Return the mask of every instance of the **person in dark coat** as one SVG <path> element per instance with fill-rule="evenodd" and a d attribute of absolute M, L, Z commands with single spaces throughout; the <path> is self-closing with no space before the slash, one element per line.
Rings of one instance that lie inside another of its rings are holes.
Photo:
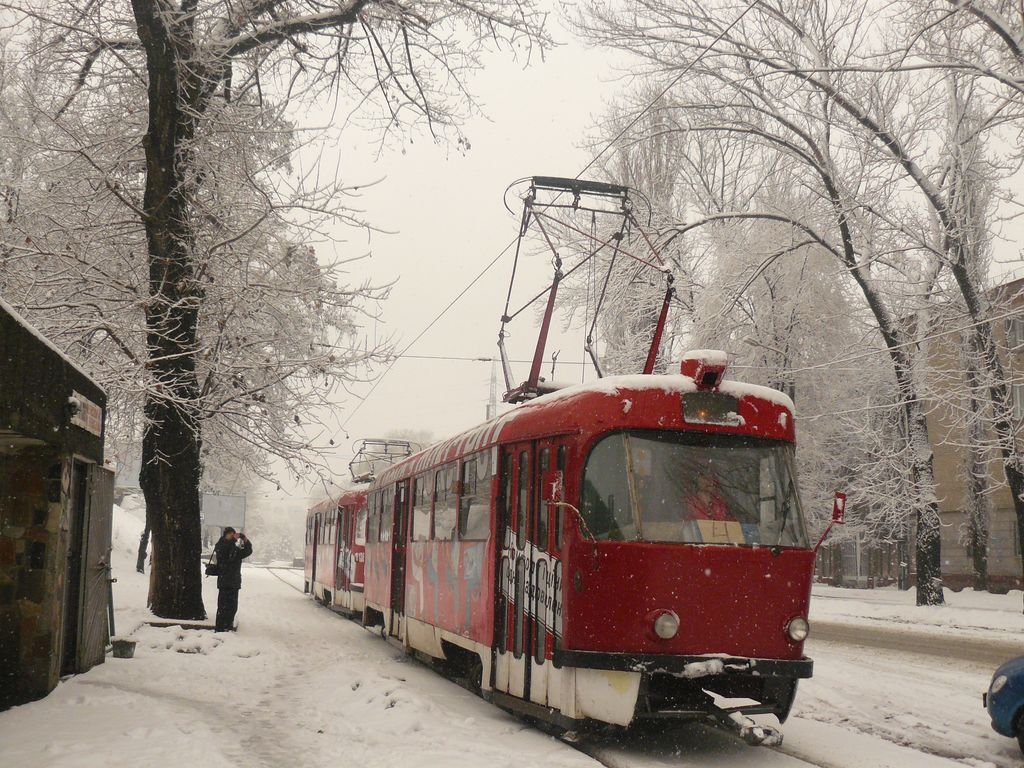
<path fill-rule="evenodd" d="M 245 535 L 237 532 L 231 527 L 226 527 L 214 550 L 214 557 L 218 570 L 217 582 L 218 592 L 218 603 L 215 627 L 216 632 L 232 630 L 238 605 L 238 594 L 241 587 L 241 570 L 242 560 L 252 554 L 252 545 Z"/>

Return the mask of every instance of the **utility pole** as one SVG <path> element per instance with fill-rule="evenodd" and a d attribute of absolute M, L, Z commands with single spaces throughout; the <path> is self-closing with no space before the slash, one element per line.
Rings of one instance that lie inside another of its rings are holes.
<path fill-rule="evenodd" d="M 489 392 L 489 398 L 486 410 L 486 419 L 489 420 L 496 416 L 497 401 L 496 396 L 497 389 L 496 366 L 496 361 L 492 357 L 491 362 L 491 372 Z"/>

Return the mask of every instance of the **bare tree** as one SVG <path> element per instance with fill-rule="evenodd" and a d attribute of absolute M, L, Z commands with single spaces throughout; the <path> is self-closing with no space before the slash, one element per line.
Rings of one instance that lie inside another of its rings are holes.
<path fill-rule="evenodd" d="M 925 413 L 922 409 L 912 332 L 914 301 L 926 301 L 941 265 L 924 216 L 899 217 L 885 207 L 885 201 L 903 212 L 888 160 L 875 148 L 876 134 L 864 131 L 860 121 L 840 106 L 849 102 L 846 92 L 867 93 L 879 109 L 894 105 L 907 84 L 898 78 L 885 82 L 857 82 L 858 52 L 867 49 L 864 5 L 830 9 L 809 4 L 790 10 L 796 19 L 773 7 L 753 7 L 735 26 L 722 19 L 738 17 L 707 6 L 643 1 L 641 11 L 659 19 L 657 35 L 649 34 L 641 14 L 618 15 L 606 8 L 595 9 L 578 23 L 587 36 L 635 52 L 648 69 L 663 74 L 680 71 L 672 92 L 679 122 L 691 134 L 702 132 L 725 134 L 783 157 L 791 181 L 815 190 L 799 217 L 765 199 L 747 210 L 717 211 L 712 208 L 675 229 L 671 237 L 690 236 L 700 228 L 726 221 L 777 222 L 793 228 L 799 239 L 834 255 L 846 267 L 870 308 L 892 361 L 906 430 L 904 449 L 911 461 L 918 535 L 918 602 L 930 604 L 942 601 L 939 577 L 939 519 Z M 914 290 L 899 296 L 886 295 L 887 282 L 878 278 L 883 271 Z M 913 132 L 916 113 L 902 109 L 897 113 L 908 131 Z"/>
<path fill-rule="evenodd" d="M 262 227 L 262 220 L 248 230 L 236 220 L 225 231 L 213 217 L 221 206 L 231 207 L 231 185 L 219 184 L 210 163 L 230 136 L 238 142 L 266 142 L 283 131 L 278 121 L 290 104 L 341 95 L 377 108 L 382 133 L 420 122 L 440 137 L 453 126 L 469 101 L 462 79 L 488 40 L 526 50 L 542 38 L 540 17 L 529 3 L 504 4 L 290 0 L 204 1 L 134 0 L 129 6 L 105 3 L 2 4 L 22 23 L 19 35 L 39 26 L 37 53 L 46 55 L 52 74 L 63 74 L 63 103 L 52 113 L 59 131 L 81 101 L 118 107 L 131 119 L 142 118 L 141 155 L 117 167 L 141 183 L 141 197 L 133 197 L 105 167 L 95 173 L 104 191 L 131 212 L 124 228 L 144 237 L 145 268 L 136 299 L 144 312 L 145 341 L 135 351 L 145 378 L 142 484 L 154 537 L 155 588 L 152 607 L 157 615 L 190 618 L 205 616 L 200 590 L 199 479 L 202 471 L 203 427 L 207 408 L 229 414 L 221 428 L 260 441 L 268 420 L 253 418 L 271 390 L 293 398 L 286 378 L 239 366 L 233 351 L 265 352 L 257 337 L 218 328 L 216 315 L 203 313 L 205 297 L 236 269 L 254 268 L 270 279 L 323 278 L 308 251 L 288 249 L 279 229 L 276 242 L 249 243 L 254 249 L 232 265 L 223 263 L 222 254 Z M 334 375 L 350 348 L 346 340 L 322 334 L 312 354 L 278 362 L 309 374 Z M 264 191 L 274 169 L 265 153 L 260 164 L 243 169 L 250 188 Z M 341 213 L 336 187 L 310 206 L 320 212 Z M 227 367 L 204 379 L 203 360 L 214 347 Z M 93 162 L 98 153 L 89 136 L 76 133 L 80 152 Z M 327 327 L 338 321 L 333 307 L 312 305 Z M 269 210 L 294 210 L 294 203 L 271 194 Z M 281 146 L 278 163 L 286 164 L 289 147 Z M 211 337 L 204 342 L 203 328 L 210 321 Z"/>

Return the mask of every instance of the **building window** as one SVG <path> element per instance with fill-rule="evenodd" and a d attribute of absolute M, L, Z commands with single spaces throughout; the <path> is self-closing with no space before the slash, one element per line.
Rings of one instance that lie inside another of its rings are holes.
<path fill-rule="evenodd" d="M 1024 317 L 1013 317 L 1008 320 L 1007 335 L 1007 345 L 1012 349 L 1016 350 L 1024 346 Z"/>
<path fill-rule="evenodd" d="M 1011 385 L 1011 395 L 1013 414 L 1013 418 L 1020 420 L 1024 417 L 1024 383 L 1015 383 Z"/>

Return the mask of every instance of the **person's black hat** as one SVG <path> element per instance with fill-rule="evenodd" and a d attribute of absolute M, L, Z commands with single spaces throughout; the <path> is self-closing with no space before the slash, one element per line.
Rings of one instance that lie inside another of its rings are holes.
<path fill-rule="evenodd" d="M 237 531 L 232 527 L 228 526 L 223 529 L 223 534 L 235 533 Z"/>

